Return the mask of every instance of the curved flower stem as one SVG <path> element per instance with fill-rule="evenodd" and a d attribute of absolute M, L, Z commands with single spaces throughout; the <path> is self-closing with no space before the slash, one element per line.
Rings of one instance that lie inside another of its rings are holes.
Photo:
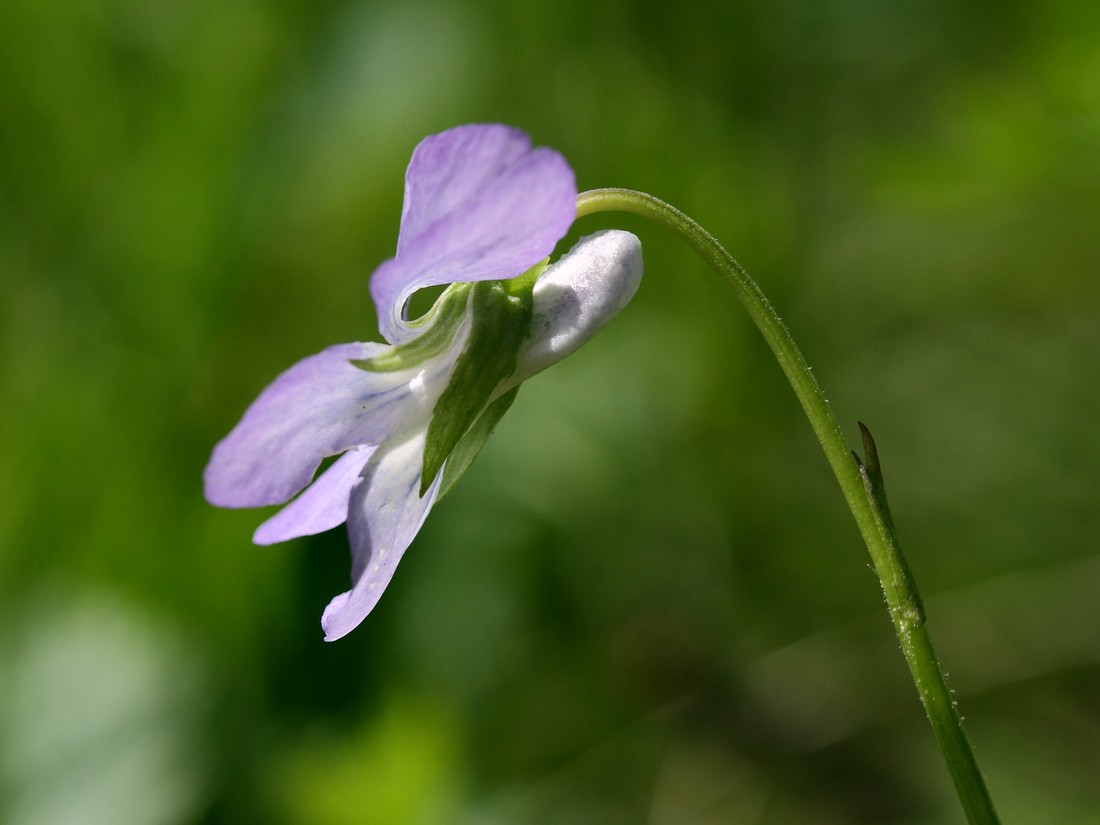
<path fill-rule="evenodd" d="M 869 551 L 883 590 L 899 642 L 969 822 L 985 825 L 999 821 L 938 662 L 926 626 L 923 606 L 914 580 L 898 545 L 887 505 L 874 441 L 862 423 L 865 458 L 854 460 L 838 424 L 811 371 L 787 329 L 759 287 L 714 237 L 684 213 L 651 195 L 627 189 L 597 189 L 578 195 L 577 218 L 600 212 L 617 211 L 643 216 L 676 232 L 729 284 L 773 351 L 798 398 L 823 449 Z"/>

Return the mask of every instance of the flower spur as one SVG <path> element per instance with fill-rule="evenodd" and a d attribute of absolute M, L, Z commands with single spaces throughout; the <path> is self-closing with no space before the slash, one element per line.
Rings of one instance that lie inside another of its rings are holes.
<path fill-rule="evenodd" d="M 326 641 L 346 636 L 372 610 L 432 507 L 468 467 L 525 380 L 576 350 L 623 307 L 635 293 L 642 274 L 641 243 L 630 233 L 609 230 L 583 239 L 555 264 L 545 261 L 571 225 L 577 210 L 573 171 L 556 151 L 532 147 L 526 134 L 500 125 L 469 125 L 431 136 L 417 145 L 407 170 L 405 196 L 396 256 L 380 265 L 369 282 L 385 344 L 356 343 L 333 346 L 292 366 L 263 391 L 235 427 L 215 448 L 204 475 L 206 498 L 223 507 L 256 507 L 289 502 L 255 531 L 254 542 L 268 544 L 321 532 L 347 522 L 352 554 L 351 589 L 333 598 L 321 617 Z M 417 288 L 450 284 L 426 315 L 410 322 L 406 317 L 408 299 Z M 315 478 L 323 459 L 340 456 Z"/>

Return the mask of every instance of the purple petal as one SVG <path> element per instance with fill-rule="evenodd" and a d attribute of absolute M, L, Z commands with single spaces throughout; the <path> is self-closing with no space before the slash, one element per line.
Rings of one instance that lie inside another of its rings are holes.
<path fill-rule="evenodd" d="M 426 433 L 425 428 L 404 441 L 388 443 L 377 450 L 362 472 L 362 482 L 353 488 L 348 513 L 348 527 L 352 548 L 352 589 L 334 598 L 323 612 L 322 623 L 326 641 L 333 641 L 345 635 L 359 625 L 376 604 L 392 577 L 398 563 L 418 532 L 433 504 L 438 491 L 440 474 L 422 498 L 419 493 Z"/>
<path fill-rule="evenodd" d="M 340 525 L 347 519 L 350 491 L 359 482 L 362 469 L 376 448 L 372 447 L 361 447 L 347 452 L 336 461 L 296 498 L 257 528 L 252 539 L 256 544 L 267 545 L 306 535 L 313 535 Z"/>
<path fill-rule="evenodd" d="M 390 349 L 384 345 L 359 343 L 333 346 L 294 365 L 268 386 L 246 411 L 241 421 L 215 448 L 204 473 L 206 499 L 222 507 L 252 507 L 283 503 L 309 483 L 322 459 L 361 445 L 377 445 L 393 434 L 417 426 L 428 417 L 465 342 L 467 330 L 463 324 L 447 352 L 413 369 L 367 373 L 349 361 L 372 357 Z"/>
<path fill-rule="evenodd" d="M 371 293 L 377 306 L 381 334 L 393 344 L 408 339 L 413 334 L 402 319 L 406 301 L 413 291 L 429 285 L 514 278 L 550 254 L 575 218 L 576 187 L 572 171 L 561 155 L 547 148 L 533 149 L 526 133 L 500 125 L 467 125 L 426 138 L 416 148 L 406 174 L 406 191 L 397 256 L 383 263 L 372 276 Z"/>

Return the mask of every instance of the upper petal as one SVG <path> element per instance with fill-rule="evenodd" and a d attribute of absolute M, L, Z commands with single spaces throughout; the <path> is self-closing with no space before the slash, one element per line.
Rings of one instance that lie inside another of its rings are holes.
<path fill-rule="evenodd" d="M 390 351 L 385 345 L 359 343 L 334 346 L 305 359 L 279 376 L 251 405 L 235 428 L 216 446 L 204 473 L 205 496 L 213 504 L 226 507 L 251 507 L 283 503 L 309 483 L 323 458 L 363 445 L 377 445 L 393 435 L 425 425 L 437 398 L 446 386 L 455 362 L 468 337 L 469 323 L 460 324 L 448 349 L 410 369 L 373 372 L 359 368 L 350 362 L 375 357 Z"/>
<path fill-rule="evenodd" d="M 405 198 L 397 256 L 383 263 L 373 274 L 370 289 L 378 310 L 380 332 L 395 345 L 412 335 L 402 316 L 409 295 L 421 287 L 448 283 L 506 279 L 518 276 L 549 254 L 574 220 L 576 192 L 573 172 L 559 153 L 543 148 L 533 149 L 526 133 L 501 125 L 464 125 L 424 139 L 416 148 L 406 174 Z"/>
<path fill-rule="evenodd" d="M 418 532 L 435 501 L 439 486 L 438 476 L 422 498 L 419 494 L 426 430 L 421 430 L 404 441 L 387 443 L 376 452 L 363 470 L 361 482 L 353 488 L 348 510 L 348 529 L 352 547 L 352 589 L 334 598 L 323 613 L 322 622 L 326 641 L 333 641 L 345 635 L 359 625 L 376 604 L 392 577 L 398 563 Z"/>

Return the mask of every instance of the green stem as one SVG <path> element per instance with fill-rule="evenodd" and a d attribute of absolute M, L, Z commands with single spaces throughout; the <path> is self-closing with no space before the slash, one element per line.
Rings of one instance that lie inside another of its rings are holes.
<path fill-rule="evenodd" d="M 899 642 L 969 822 L 988 825 L 999 821 L 934 651 L 926 625 L 923 606 L 912 575 L 899 549 L 886 501 L 875 448 L 863 425 L 865 461 L 854 460 L 839 426 L 810 369 L 783 322 L 755 282 L 713 236 L 679 210 L 648 194 L 626 189 L 600 189 L 582 193 L 577 199 L 577 217 L 614 210 L 642 216 L 675 231 L 728 283 L 771 348 L 802 405 L 851 510 L 880 579 Z"/>

